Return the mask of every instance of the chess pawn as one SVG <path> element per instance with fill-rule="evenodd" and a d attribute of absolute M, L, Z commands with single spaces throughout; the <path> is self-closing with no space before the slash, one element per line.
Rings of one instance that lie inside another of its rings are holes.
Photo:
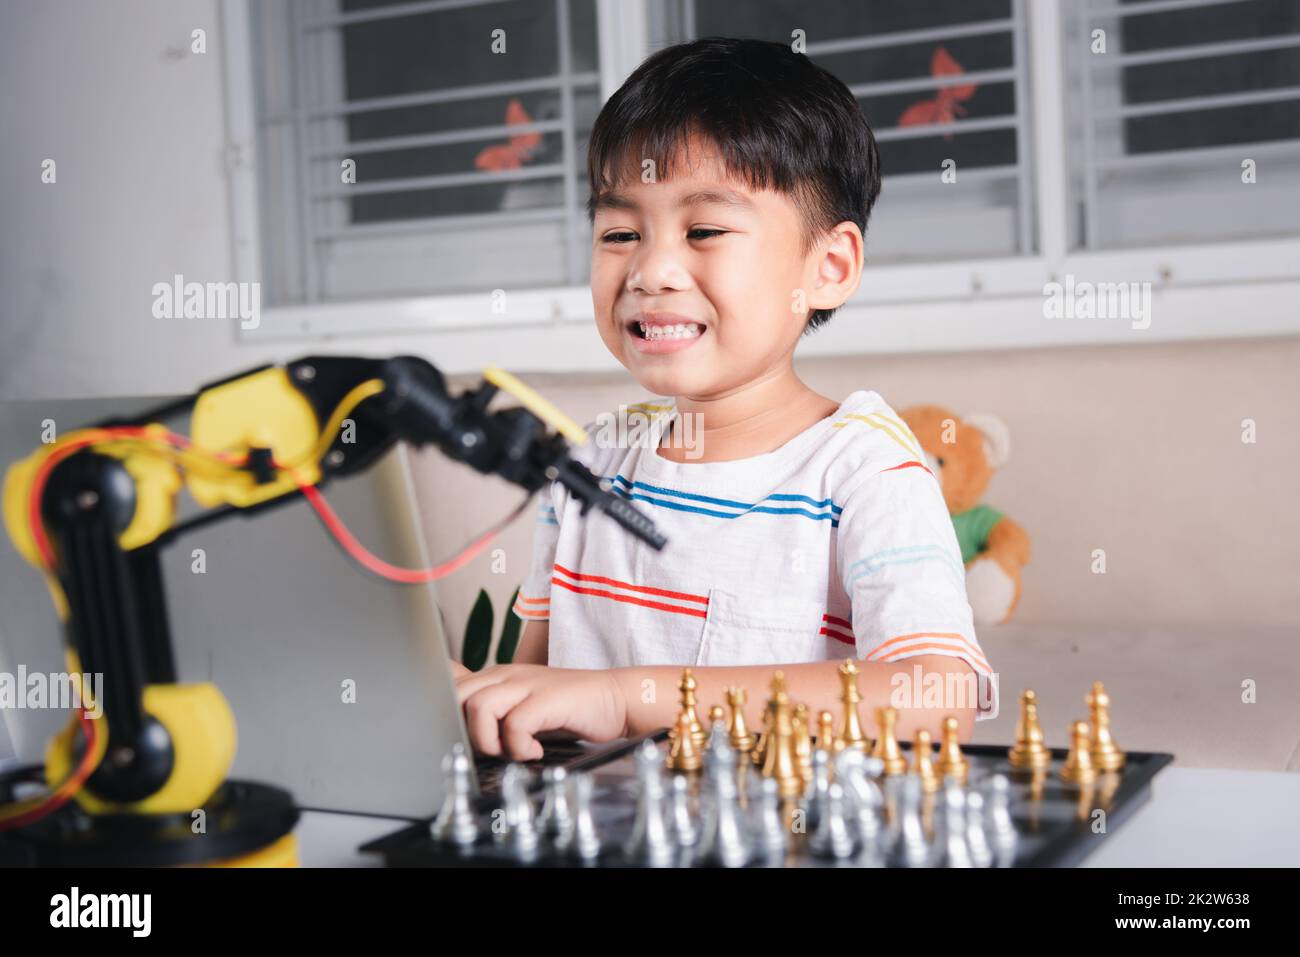
<path fill-rule="evenodd" d="M 591 797 L 593 789 L 593 781 L 588 773 L 579 772 L 570 777 L 573 809 L 571 834 L 566 835 L 565 844 L 569 853 L 583 861 L 592 862 L 599 856 L 601 845 L 591 808 Z"/>
<path fill-rule="evenodd" d="M 1022 694 L 1020 712 L 1015 729 L 1015 741 L 1008 753 L 1008 760 L 1013 767 L 1020 769 L 1040 769 L 1049 766 L 1052 760 L 1050 750 L 1045 746 L 1043 732 L 1038 718 L 1036 694 L 1027 688 Z"/>
<path fill-rule="evenodd" d="M 865 849 L 874 848 L 880 836 L 882 828 L 881 816 L 884 808 L 884 798 L 873 778 L 881 773 L 882 767 L 880 760 L 853 749 L 843 749 L 834 758 L 835 780 L 844 787 L 849 811 L 854 820 L 858 839 Z"/>
<path fill-rule="evenodd" d="M 654 867 L 663 867 L 672 865 L 675 852 L 667 810 L 658 749 L 653 741 L 644 740 L 635 753 L 637 788 L 637 805 L 631 833 L 624 847 L 625 855 L 634 863 Z"/>
<path fill-rule="evenodd" d="M 954 778 L 948 778 L 944 784 L 942 810 L 940 818 L 940 834 L 936 842 L 936 848 L 939 858 L 939 866 L 950 868 L 970 868 L 972 864 L 967 835 L 966 812 L 966 798 L 962 787 Z"/>
<path fill-rule="evenodd" d="M 669 752 L 665 762 L 668 769 L 678 772 L 691 772 L 698 771 L 702 765 L 701 747 L 697 747 L 695 736 L 691 730 L 686 712 L 682 711 L 670 737 Z"/>
<path fill-rule="evenodd" d="M 933 749 L 929 732 L 922 729 L 916 732 L 913 745 L 913 761 L 911 772 L 919 779 L 923 792 L 928 794 L 937 792 L 941 785 L 941 779 L 935 768 L 933 756 Z"/>
<path fill-rule="evenodd" d="M 462 742 L 456 742 L 441 764 L 444 777 L 444 799 L 438 814 L 430 826 L 430 835 L 435 841 L 452 844 L 461 848 L 468 848 L 476 842 L 478 834 L 478 823 L 471 804 L 470 760 Z"/>
<path fill-rule="evenodd" d="M 1091 692 L 1084 699 L 1089 711 L 1089 723 L 1091 731 L 1089 746 L 1093 763 L 1099 771 L 1107 772 L 1120 770 L 1124 765 L 1126 756 L 1113 739 L 1110 729 L 1110 699 L 1101 681 L 1093 683 Z"/>
<path fill-rule="evenodd" d="M 871 754 L 883 762 L 883 775 L 890 776 L 904 773 L 907 768 L 907 763 L 901 752 L 895 734 L 897 711 L 891 707 L 876 709 L 876 718 L 880 733 Z"/>
<path fill-rule="evenodd" d="M 805 793 L 812 781 L 812 741 L 809 725 L 809 711 L 806 705 L 801 703 L 795 707 L 792 721 L 795 737 L 795 750 L 798 767 Z"/>
<path fill-rule="evenodd" d="M 858 685 L 859 670 L 853 660 L 849 658 L 838 669 L 842 685 L 841 700 L 843 707 L 843 716 L 840 734 L 838 738 L 841 747 L 868 752 L 870 743 L 862 728 L 859 713 L 859 705 L 861 697 Z"/>
<path fill-rule="evenodd" d="M 543 792 L 543 804 L 537 819 L 537 827 L 543 838 L 553 841 L 560 850 L 564 836 L 572 829 L 572 818 L 566 769 L 562 767 L 550 767 L 542 770 Z"/>
<path fill-rule="evenodd" d="M 685 668 L 679 686 L 681 710 L 678 723 L 688 726 L 693 740 L 693 749 L 697 752 L 703 751 L 706 743 L 706 733 L 697 715 L 696 706 L 697 702 L 696 695 L 697 683 L 690 668 Z"/>
<path fill-rule="evenodd" d="M 988 842 L 988 838 L 985 828 L 985 801 L 983 795 L 972 789 L 966 796 L 966 831 L 972 866 L 978 868 L 991 867 L 994 860 L 994 853 Z"/>
<path fill-rule="evenodd" d="M 777 783 L 774 779 L 762 778 L 759 790 L 756 819 L 754 827 L 755 839 L 755 850 L 770 862 L 779 862 L 784 859 L 790 844 L 790 829 L 783 811 Z"/>
<path fill-rule="evenodd" d="M 1019 838 L 1010 813 L 1010 780 L 1003 774 L 994 774 L 985 784 L 984 822 L 989 840 L 995 855 L 995 862 L 1000 866 L 1010 866 L 1014 858 L 1014 851 Z"/>
<path fill-rule="evenodd" d="M 726 716 L 725 709 L 720 705 L 715 705 L 710 708 L 709 715 L 710 722 L 709 737 L 709 741 L 711 742 L 715 729 L 720 729 L 725 737 L 726 727 Z"/>
<path fill-rule="evenodd" d="M 1080 784 L 1090 784 L 1096 779 L 1097 771 L 1093 764 L 1089 743 L 1089 727 L 1086 721 L 1074 721 L 1070 733 L 1071 746 L 1065 762 L 1060 771 L 1060 775 L 1064 780 Z"/>
<path fill-rule="evenodd" d="M 893 851 L 894 862 L 900 866 L 909 867 L 925 867 L 931 864 L 931 853 L 921 815 L 922 792 L 920 779 L 914 775 L 905 775 L 898 778 L 894 786 L 898 807 L 897 839 Z"/>
<path fill-rule="evenodd" d="M 840 783 L 834 782 L 829 785 L 825 801 L 825 806 L 812 834 L 809 844 L 809 849 L 815 856 L 840 860 L 850 857 L 854 852 L 855 844 L 845 812 L 844 789 Z"/>
<path fill-rule="evenodd" d="M 794 799 L 803 792 L 803 780 L 799 771 L 790 701 L 785 689 L 784 672 L 778 671 L 774 674 L 771 686 L 772 694 L 767 706 L 761 772 L 764 777 L 773 778 L 778 782 L 778 792 L 782 799 Z"/>
<path fill-rule="evenodd" d="M 511 763 L 504 769 L 501 780 L 501 790 L 503 805 L 499 812 L 499 827 L 494 821 L 493 838 L 497 844 L 508 849 L 517 859 L 525 861 L 535 858 L 539 843 L 532 805 L 527 789 L 530 772 L 521 764 Z"/>
<path fill-rule="evenodd" d="M 749 730 L 746 724 L 744 713 L 744 706 L 747 700 L 747 694 L 743 689 L 732 687 L 727 689 L 726 696 L 727 703 L 731 710 L 730 721 L 728 729 L 728 738 L 733 749 L 741 756 L 749 756 L 755 749 L 755 737 Z"/>
<path fill-rule="evenodd" d="M 742 867 L 749 861 L 751 854 L 744 816 L 740 805 L 736 779 L 736 763 L 734 750 L 725 744 L 707 753 L 705 765 L 703 824 L 699 841 L 693 856 L 702 863 L 732 867 Z"/>
<path fill-rule="evenodd" d="M 956 717 L 948 716 L 943 721 L 940 751 L 935 770 L 942 778 L 953 777 L 960 785 L 965 785 L 969 777 L 970 763 L 961 750 L 958 738 L 959 727 Z"/>
<path fill-rule="evenodd" d="M 673 837 L 678 847 L 689 847 L 695 844 L 698 839 L 698 833 L 690 802 L 690 783 L 687 777 L 675 774 L 670 781 L 670 819 Z"/>
<path fill-rule="evenodd" d="M 819 748 L 812 754 L 812 770 L 811 797 L 808 803 L 808 823 L 810 827 L 815 827 L 827 809 L 827 801 L 832 778 L 830 753 Z"/>
<path fill-rule="evenodd" d="M 824 750 L 833 755 L 843 748 L 843 743 L 835 739 L 834 730 L 834 719 L 831 711 L 823 710 L 818 714 L 818 731 L 816 741 L 817 748 Z"/>

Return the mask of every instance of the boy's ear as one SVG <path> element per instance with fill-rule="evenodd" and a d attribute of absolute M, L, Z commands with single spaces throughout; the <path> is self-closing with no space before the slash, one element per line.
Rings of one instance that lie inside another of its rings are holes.
<path fill-rule="evenodd" d="M 808 294 L 809 309 L 836 309 L 849 299 L 858 288 L 862 274 L 864 242 L 858 226 L 850 221 L 844 221 L 834 227 L 816 248 L 814 252 L 816 270 L 812 288 Z"/>

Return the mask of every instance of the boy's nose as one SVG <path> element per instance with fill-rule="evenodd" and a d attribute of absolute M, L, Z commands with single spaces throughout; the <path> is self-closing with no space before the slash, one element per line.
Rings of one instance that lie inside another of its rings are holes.
<path fill-rule="evenodd" d="M 687 287 L 691 284 L 690 276 L 676 255 L 669 250 L 646 248 L 630 265 L 625 285 L 626 291 L 656 294 L 666 291 L 678 291 Z"/>

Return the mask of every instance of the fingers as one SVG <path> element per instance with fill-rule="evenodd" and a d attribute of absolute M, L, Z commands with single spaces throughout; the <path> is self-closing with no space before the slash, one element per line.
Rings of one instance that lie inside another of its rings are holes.
<path fill-rule="evenodd" d="M 456 688 L 458 696 L 458 703 L 462 705 L 473 695 L 484 689 L 504 682 L 508 676 L 508 672 L 500 668 L 493 667 L 477 673 L 468 671 L 465 675 L 456 679 Z"/>
<path fill-rule="evenodd" d="M 497 682 L 472 693 L 464 703 L 465 718 L 473 749 L 486 755 L 499 756 L 502 752 L 500 723 L 522 701 L 527 698 L 530 691 L 520 683 Z M 528 749 L 528 757 L 541 756 L 532 754 L 532 749 Z M 539 743 L 536 750 L 540 751 Z"/>

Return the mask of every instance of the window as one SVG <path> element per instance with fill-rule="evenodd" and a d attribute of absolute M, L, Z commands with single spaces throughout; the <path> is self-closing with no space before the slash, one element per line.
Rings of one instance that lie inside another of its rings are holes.
<path fill-rule="evenodd" d="M 799 345 L 803 355 L 1222 336 L 1295 334 L 1300 275 L 1300 3 L 1288 0 L 748 0 L 220 0 L 225 22 L 235 248 L 241 277 L 261 280 L 264 311 L 251 339 L 427 333 L 444 372 L 474 371 L 490 360 L 523 371 L 610 370 L 614 361 L 592 337 L 585 156 L 590 128 L 606 98 L 651 51 L 714 33 L 793 43 L 848 84 L 877 134 L 885 182 L 869 228 L 865 280 L 839 320 Z M 1137 333 L 1124 324 L 1043 323 L 1042 290 L 1062 277 L 1150 282 L 1162 299 L 1162 321 Z"/>
<path fill-rule="evenodd" d="M 1300 231 L 1300 5 L 1293 0 L 1093 0 L 1066 6 L 1075 14 L 1068 26 L 1071 79 L 1071 129 L 1073 244 L 1079 248 L 1093 249 L 1274 236 Z"/>
<path fill-rule="evenodd" d="M 707 35 L 746 36 L 791 44 L 793 29 L 804 30 L 807 55 L 847 84 L 864 110 L 881 150 L 883 185 L 867 236 L 868 259 L 873 264 L 1015 255 L 1034 249 L 1026 99 L 1027 75 L 1024 9 L 1021 0 L 939 0 L 922 4 L 880 0 L 810 5 L 792 0 L 753 0 L 742 5 L 724 0 L 687 0 L 650 29 L 657 47 Z M 951 161 L 955 180 L 944 184 L 939 177 L 946 161 Z"/>
<path fill-rule="evenodd" d="M 586 137 L 600 106 L 594 0 L 290 0 L 249 5 L 261 65 L 259 119 L 263 205 L 264 299 L 270 304 L 311 303 L 488 290 L 499 282 L 505 262 L 514 286 L 575 285 L 586 281 L 591 233 L 584 212 Z"/>

